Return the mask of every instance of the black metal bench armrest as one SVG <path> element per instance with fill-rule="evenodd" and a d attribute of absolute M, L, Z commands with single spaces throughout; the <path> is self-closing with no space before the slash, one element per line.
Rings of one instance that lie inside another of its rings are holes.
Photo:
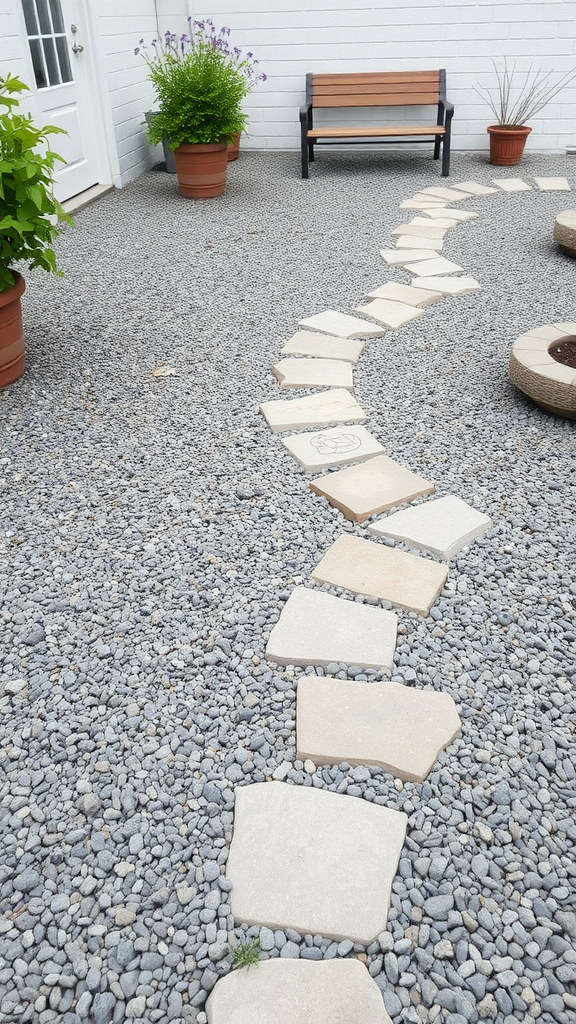
<path fill-rule="evenodd" d="M 305 102 L 300 108 L 300 120 L 307 118 L 310 111 L 312 107 L 312 101 Z"/>

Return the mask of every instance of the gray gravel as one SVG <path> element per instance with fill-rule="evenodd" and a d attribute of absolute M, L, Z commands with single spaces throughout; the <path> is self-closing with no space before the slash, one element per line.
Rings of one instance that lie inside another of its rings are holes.
<path fill-rule="evenodd" d="M 0 867 L 0 1023 L 204 1022 L 205 995 L 230 967 L 229 945 L 259 935 L 263 956 L 363 957 L 396 1024 L 538 1021 L 571 1024 L 576 1009 L 575 786 L 574 750 L 576 647 L 575 519 L 576 425 L 543 414 L 512 388 L 506 374 L 511 341 L 537 324 L 574 319 L 574 264 L 550 241 L 554 216 L 575 201 L 565 193 L 524 193 L 468 202 L 482 217 L 451 232 L 444 250 L 484 284 L 484 292 L 435 304 L 420 320 L 369 345 L 356 372 L 356 394 L 369 413 L 368 425 L 392 455 L 492 516 L 495 528 L 454 560 L 446 589 L 427 620 L 402 612 L 393 679 L 451 693 L 463 717 L 463 731 L 423 784 L 402 784 L 378 769 L 323 767 L 294 760 L 295 691 L 302 669 L 274 672 L 263 659 L 266 640 L 285 600 L 342 530 L 364 534 L 308 491 L 308 481 L 256 413 L 259 402 L 279 395 L 268 368 L 299 318 L 330 306 L 350 312 L 372 286 L 407 275 L 385 267 L 378 254 L 393 227 L 412 216 L 397 205 L 417 189 L 441 181 L 429 156 L 321 153 L 308 183 L 299 180 L 297 155 L 242 154 L 221 200 L 196 204 L 178 198 L 172 177 L 154 171 L 81 213 L 57 243 L 64 279 L 32 275 L 25 300 L 29 365 L 24 379 L 0 395 L 1 713 L 4 735 L 0 754 L 3 858 Z M 368 948 L 290 931 L 234 927 L 224 874 L 236 785 L 273 778 L 354 795 L 408 812 L 410 825 L 393 892 L 388 929 Z M 576 159 L 528 156 L 510 175 L 567 174 L 576 187 Z M 489 180 L 494 172 L 482 158 L 454 155 L 452 181 Z M 156 380 L 150 371 L 163 361 L 178 375 Z"/>

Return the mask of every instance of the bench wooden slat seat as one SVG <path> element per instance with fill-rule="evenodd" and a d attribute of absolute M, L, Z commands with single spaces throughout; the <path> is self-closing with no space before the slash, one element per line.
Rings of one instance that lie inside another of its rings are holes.
<path fill-rule="evenodd" d="M 438 159 L 442 148 L 442 176 L 449 176 L 451 124 L 454 108 L 446 99 L 446 76 L 445 69 L 430 71 L 356 73 L 348 74 L 306 74 L 306 102 L 300 109 L 302 177 L 309 178 L 309 162 L 314 161 L 314 147 L 321 139 L 323 144 L 337 144 L 337 140 L 386 142 L 392 139 L 404 142 L 411 138 L 420 139 L 425 136 L 434 142 L 434 159 Z M 340 108 L 426 106 L 437 106 L 436 125 L 341 126 L 313 128 L 313 108 Z M 336 140 L 331 143 L 325 140 Z"/>

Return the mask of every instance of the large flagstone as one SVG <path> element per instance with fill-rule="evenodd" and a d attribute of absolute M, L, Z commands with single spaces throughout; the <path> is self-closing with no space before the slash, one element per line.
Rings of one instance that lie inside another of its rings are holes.
<path fill-rule="evenodd" d="M 236 787 L 233 836 L 226 866 L 226 875 L 232 886 L 230 900 L 232 913 L 238 922 L 263 925 L 273 929 L 293 928 L 303 934 L 318 934 L 340 940 L 346 938 L 366 944 L 372 942 L 386 927 L 392 881 L 396 872 L 405 835 L 407 818 L 406 814 L 359 799 L 309 787 L 270 782 Z"/>
<path fill-rule="evenodd" d="M 395 302 L 404 303 L 410 306 L 422 307 L 440 300 L 443 298 L 443 294 L 438 291 L 425 289 L 417 289 L 415 285 L 406 285 L 398 283 L 394 281 L 390 281 L 366 294 L 368 298 L 373 299 L 381 298 L 390 300 Z"/>
<path fill-rule="evenodd" d="M 282 439 L 283 443 L 304 470 L 311 471 L 329 467 L 364 461 L 376 455 L 385 453 L 384 447 L 361 425 L 348 425 L 344 427 L 332 428 L 317 432 L 296 434 Z"/>
<path fill-rule="evenodd" d="M 287 358 L 280 361 L 272 366 L 272 371 L 277 379 L 281 389 L 325 387 L 331 387 L 353 389 L 353 373 L 351 364 L 338 360 L 318 358 Z"/>
<path fill-rule="evenodd" d="M 380 455 L 361 464 L 320 477 L 311 482 L 310 487 L 313 492 L 324 497 L 351 521 L 361 522 L 372 515 L 410 501 L 417 497 L 432 493 L 435 489 L 433 484 L 385 455 Z"/>
<path fill-rule="evenodd" d="M 392 682 L 372 683 L 306 676 L 299 679 L 297 694 L 297 758 L 309 759 L 318 764 L 337 764 L 346 762 L 352 765 L 377 765 L 404 781 L 421 782 L 427 777 L 438 755 L 460 733 L 461 723 L 453 700 L 447 693 L 419 689 Z"/>
<path fill-rule="evenodd" d="M 408 271 L 414 275 L 420 277 L 428 277 L 463 272 L 464 268 L 453 262 L 443 257 L 437 257 L 439 258 L 415 262 L 410 262 L 409 258 L 402 266 Z M 408 253 L 409 249 L 404 251 Z"/>
<path fill-rule="evenodd" d="M 391 329 L 396 329 L 410 322 L 423 316 L 423 310 L 414 306 L 410 306 L 404 303 L 382 298 L 378 298 L 366 304 L 356 307 L 356 311 L 372 318 Z"/>
<path fill-rule="evenodd" d="M 448 575 L 448 567 L 439 563 L 344 533 L 331 546 L 312 572 L 312 577 L 318 581 L 365 595 L 388 601 L 393 605 L 428 616 L 431 607 L 440 593 Z"/>
<path fill-rule="evenodd" d="M 275 400 L 261 404 L 259 410 L 266 420 L 272 432 L 342 423 L 355 423 L 365 421 L 367 415 L 350 392 L 344 389 L 331 389 L 318 394 L 290 400 Z"/>
<path fill-rule="evenodd" d="M 396 642 L 397 616 L 393 612 L 333 596 L 324 592 L 297 586 L 292 592 L 282 611 L 279 620 L 273 628 L 266 649 L 266 657 L 275 664 L 307 667 L 311 665 L 325 666 L 333 663 L 340 663 L 391 672 Z"/>
<path fill-rule="evenodd" d="M 341 360 L 356 365 L 365 346 L 364 342 L 358 340 L 344 339 L 316 332 L 302 330 L 297 332 L 286 342 L 281 350 L 283 354 L 307 356 Z"/>
<path fill-rule="evenodd" d="M 338 959 L 316 962 L 308 960 L 276 958 L 260 962 L 252 967 L 234 971 L 218 981 L 209 996 L 206 1005 L 208 1024 L 392 1024 L 384 1006 L 380 990 L 362 963 L 356 959 Z"/>
<path fill-rule="evenodd" d="M 334 310 L 329 309 L 299 321 L 299 326 L 314 331 L 348 339 L 371 337 L 378 337 L 384 334 L 385 330 L 368 322 Z"/>
<path fill-rule="evenodd" d="M 480 284 L 471 276 L 463 276 L 455 278 L 451 278 L 439 276 L 431 277 L 416 277 L 415 284 L 417 288 L 423 287 L 434 289 L 445 295 L 462 295 L 481 290 Z"/>
<path fill-rule="evenodd" d="M 489 517 L 478 511 L 458 497 L 450 495 L 404 509 L 376 522 L 369 527 L 370 532 L 378 536 L 384 536 L 403 541 L 419 549 L 427 550 L 445 559 L 450 559 L 463 547 L 490 528 L 492 523 Z"/>

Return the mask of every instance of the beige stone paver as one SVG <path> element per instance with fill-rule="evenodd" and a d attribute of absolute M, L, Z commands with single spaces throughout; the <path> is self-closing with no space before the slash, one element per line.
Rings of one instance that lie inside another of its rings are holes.
<path fill-rule="evenodd" d="M 482 534 L 492 526 L 490 518 L 477 510 L 458 497 L 450 495 L 401 510 L 372 524 L 369 529 L 373 534 L 403 541 L 419 549 L 429 551 L 445 559 L 450 559 L 463 547 Z"/>
<path fill-rule="evenodd" d="M 443 231 L 442 238 L 447 234 L 450 228 L 459 225 L 459 221 L 452 217 L 439 217 L 433 220 L 426 216 L 417 216 L 406 226 L 411 226 L 415 229 L 420 226 L 427 235 L 430 229 L 436 228 Z"/>
<path fill-rule="evenodd" d="M 281 350 L 283 354 L 290 354 L 341 360 L 356 365 L 365 346 L 365 342 L 357 340 L 345 339 L 310 331 L 301 330 L 297 332 L 286 342 Z"/>
<path fill-rule="evenodd" d="M 339 360 L 308 358 L 287 358 L 280 361 L 272 366 L 272 371 L 277 379 L 281 389 L 298 388 L 329 387 L 353 389 L 353 372 L 351 364 Z"/>
<path fill-rule="evenodd" d="M 377 513 L 410 501 L 417 497 L 433 493 L 435 485 L 384 454 L 360 464 L 316 478 L 309 486 L 313 492 L 324 497 L 344 514 L 347 519 L 356 522 L 361 522 Z"/>
<path fill-rule="evenodd" d="M 344 389 L 332 389 L 318 394 L 290 400 L 275 400 L 261 404 L 259 410 L 266 420 L 272 432 L 277 432 L 343 423 L 356 423 L 365 421 L 367 415 L 350 392 Z"/>
<path fill-rule="evenodd" d="M 401 251 L 397 249 L 380 250 L 380 255 L 389 266 L 403 266 L 405 262 L 409 260 L 413 262 L 421 260 L 426 261 L 436 258 L 434 252 L 427 249 L 415 250 L 409 252 Z"/>
<path fill-rule="evenodd" d="M 480 284 L 473 278 L 469 276 L 464 276 L 456 278 L 446 278 L 434 276 L 436 277 L 417 277 L 415 282 L 417 287 L 421 287 L 431 288 L 440 291 L 445 295 L 462 295 L 481 290 Z"/>
<path fill-rule="evenodd" d="M 349 425 L 319 431 L 291 435 L 282 439 L 283 443 L 302 468 L 308 471 L 315 471 L 329 467 L 364 461 L 376 455 L 385 453 L 384 447 L 361 425 Z"/>
<path fill-rule="evenodd" d="M 385 334 L 384 330 L 362 320 L 334 310 L 326 310 L 298 322 L 301 327 L 347 339 L 369 337 L 377 337 Z"/>
<path fill-rule="evenodd" d="M 539 189 L 543 191 L 571 191 L 571 187 L 566 177 L 535 177 L 534 179 Z"/>
<path fill-rule="evenodd" d="M 414 306 L 410 306 L 402 302 L 397 302 L 382 298 L 378 298 L 366 304 L 356 307 L 355 311 L 373 319 L 391 329 L 396 329 L 422 316 L 424 311 Z"/>
<path fill-rule="evenodd" d="M 453 699 L 446 693 L 409 687 L 395 682 L 375 683 L 345 681 L 306 676 L 299 680 L 297 695 L 297 758 L 311 760 L 316 764 L 339 763 L 378 765 L 404 781 L 422 782 L 429 773 L 440 751 L 450 744 L 460 732 L 461 724 Z"/>
<path fill-rule="evenodd" d="M 443 250 L 443 243 L 442 239 L 423 236 L 412 236 L 408 234 L 403 234 L 396 239 L 396 247 L 400 249 L 409 249 L 432 250 L 438 252 Z"/>
<path fill-rule="evenodd" d="M 342 534 L 332 545 L 312 573 L 313 579 L 360 594 L 385 600 L 396 606 L 427 615 L 445 583 L 449 571 L 445 565 L 347 534 Z"/>
<path fill-rule="evenodd" d="M 414 284 L 410 285 L 401 284 L 394 281 L 390 281 L 368 293 L 367 297 L 371 299 L 388 299 L 395 302 L 404 303 L 410 306 L 423 307 L 431 303 L 439 301 L 444 297 L 442 293 L 434 290 L 422 289 L 416 288 Z"/>
<path fill-rule="evenodd" d="M 503 191 L 512 193 L 513 192 L 527 191 L 532 190 L 532 186 L 528 185 L 523 179 L 517 178 L 496 178 L 491 180 Z"/>
<path fill-rule="evenodd" d="M 414 199 L 410 199 L 403 201 L 400 205 L 399 209 L 418 210 L 420 211 L 434 209 L 432 210 L 444 209 L 448 206 L 446 203 L 439 201 L 435 202 L 430 196 L 425 199 L 418 200 Z"/>
<path fill-rule="evenodd" d="M 347 938 L 366 944 L 374 940 L 386 926 L 391 888 L 405 836 L 406 814 L 356 798 L 309 787 L 298 787 L 279 782 L 253 784 L 236 788 L 233 837 L 226 866 L 226 875 L 232 886 L 230 900 L 232 913 L 238 922 L 264 925 L 274 929 L 292 928 L 304 934 L 318 934 L 340 940 Z"/>
<path fill-rule="evenodd" d="M 425 211 L 426 216 L 435 220 L 439 218 L 449 217 L 449 218 L 463 223 L 478 218 L 478 213 L 471 211 L 467 211 L 450 208 L 442 211 L 432 210 Z"/>
<path fill-rule="evenodd" d="M 452 185 L 455 190 L 464 192 L 471 196 L 478 197 L 482 197 L 497 194 L 499 190 L 483 184 L 472 181 L 467 181 Z"/>
<path fill-rule="evenodd" d="M 444 274 L 463 272 L 464 268 L 453 262 L 443 257 L 426 261 L 410 262 L 403 263 L 404 268 L 416 276 L 427 277 L 436 276 Z"/>
<path fill-rule="evenodd" d="M 443 239 L 449 228 L 442 225 L 423 218 L 417 218 L 406 224 L 400 225 L 391 231 L 392 237 L 413 236 L 439 239 Z"/>
<path fill-rule="evenodd" d="M 219 980 L 209 996 L 206 1005 L 208 1024 L 392 1024 L 383 1004 L 381 992 L 363 964 L 355 959 L 336 959 L 322 962 L 284 958 L 273 958 L 248 969 L 236 970 Z"/>
<path fill-rule="evenodd" d="M 461 191 L 455 189 L 442 186 L 432 186 L 422 190 L 420 194 L 435 197 L 448 202 L 452 202 L 464 200 L 471 197 L 470 196 Z"/>
<path fill-rule="evenodd" d="M 279 665 L 310 666 L 326 666 L 334 662 L 391 672 L 396 642 L 397 616 L 393 612 L 333 596 L 322 591 L 296 586 L 288 599 L 276 624 L 272 629 L 266 650 L 267 659 Z"/>

